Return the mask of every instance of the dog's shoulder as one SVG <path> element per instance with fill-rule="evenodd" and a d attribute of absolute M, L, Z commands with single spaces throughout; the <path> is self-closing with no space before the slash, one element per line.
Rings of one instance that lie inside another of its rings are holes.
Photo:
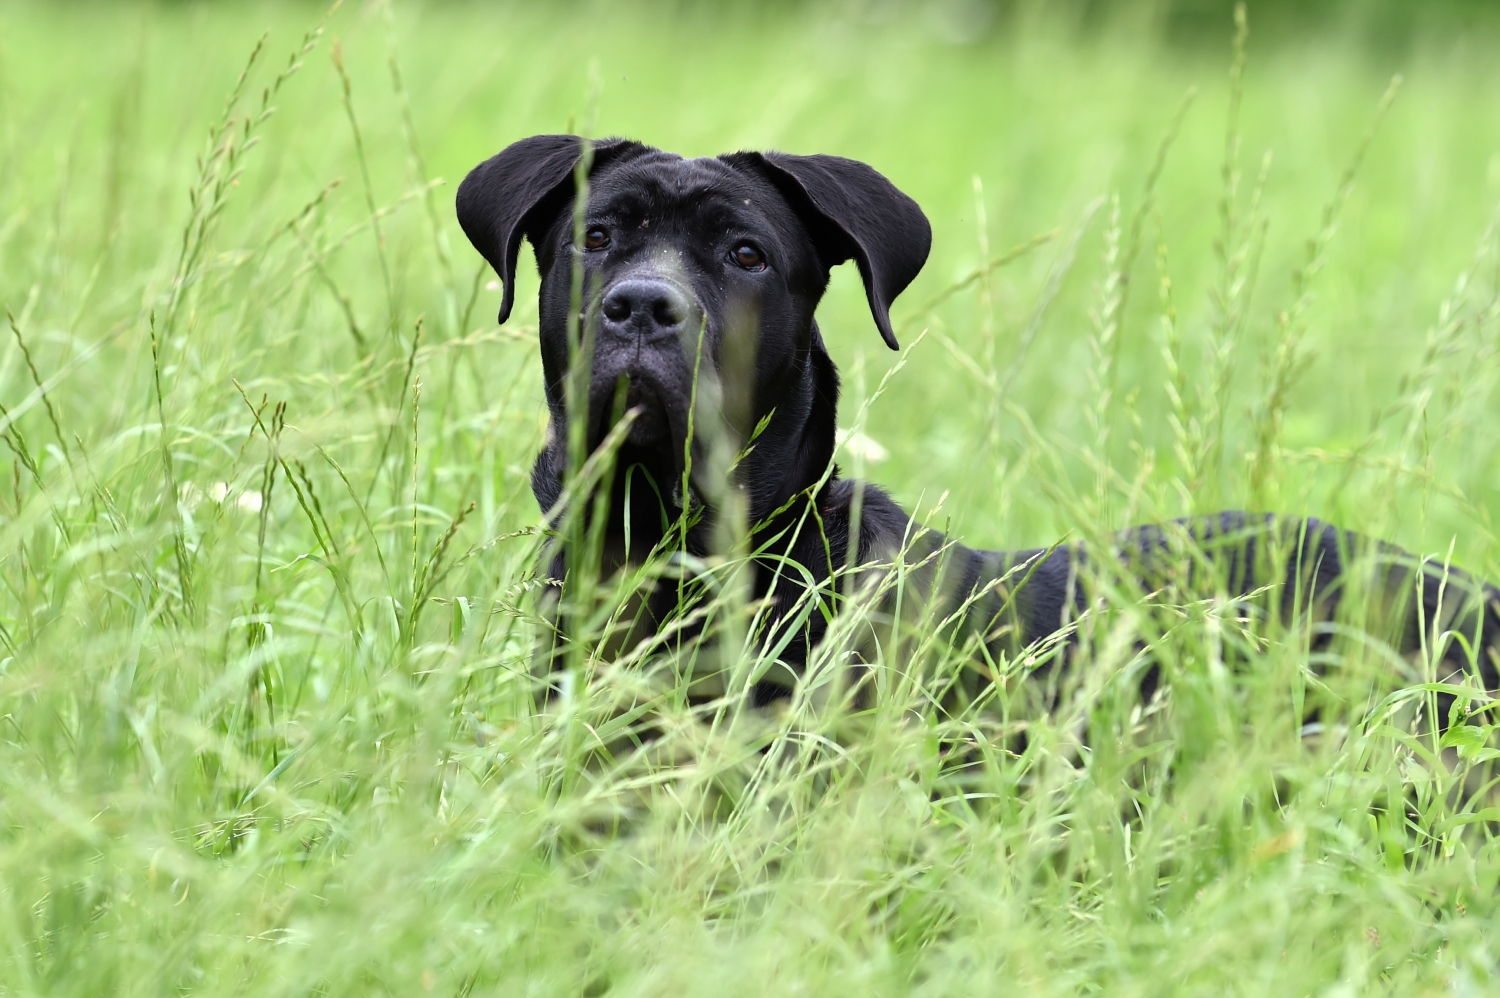
<path fill-rule="evenodd" d="M 864 480 L 839 478 L 828 485 L 824 501 L 820 503 L 823 519 L 848 525 L 842 533 L 846 536 L 857 518 L 859 533 L 858 559 L 861 563 L 894 555 L 908 542 L 913 523 L 905 510 L 877 485 Z"/>

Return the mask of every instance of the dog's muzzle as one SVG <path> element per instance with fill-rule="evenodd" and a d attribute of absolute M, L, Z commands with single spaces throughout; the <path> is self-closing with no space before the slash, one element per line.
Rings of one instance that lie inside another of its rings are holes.
<path fill-rule="evenodd" d="M 630 407 L 638 410 L 629 441 L 633 446 L 662 450 L 663 461 L 679 461 L 687 431 L 687 411 L 691 404 L 695 348 L 687 339 L 699 331 L 703 312 L 693 298 L 673 282 L 649 273 L 624 277 L 604 290 L 595 313 L 597 328 L 591 395 L 591 446 L 596 446 L 610 427 L 614 413 Z M 618 395 L 623 381 L 625 397 Z"/>

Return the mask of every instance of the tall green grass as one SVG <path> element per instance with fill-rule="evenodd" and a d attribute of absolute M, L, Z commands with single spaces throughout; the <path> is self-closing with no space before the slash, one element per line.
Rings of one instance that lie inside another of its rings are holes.
<path fill-rule="evenodd" d="M 1398 65 L 1329 37 L 1214 48 L 1171 49 L 1129 16 L 1085 35 L 1031 7 L 963 45 L 925 7 L 386 6 L 13 5 L 0 9 L 0 300 L 10 313 L 0 358 L 0 432 L 7 451 L 0 515 L 0 994 L 1244 994 L 1483 993 L 1495 984 L 1496 854 L 1484 739 L 1411 727 L 1424 669 L 1351 639 L 1323 658 L 1251 628 L 1213 598 L 1155 609 L 1128 601 L 1096 615 L 1074 682 L 1051 713 L 1036 709 L 1017 659 L 977 704 L 942 698 L 964 663 L 921 625 L 873 664 L 874 700 L 853 712 L 837 696 L 862 619 L 854 606 L 785 710 L 690 704 L 680 658 L 642 648 L 610 660 L 580 644 L 572 687 L 542 712 L 532 697 L 544 536 L 526 478 L 543 429 L 532 273 L 524 273 L 515 321 L 495 327 L 498 291 L 452 221 L 451 191 L 465 170 L 517 136 L 589 126 L 693 154 L 766 146 L 865 158 L 924 204 L 937 235 L 928 270 L 897 305 L 901 366 L 878 345 L 855 274 L 839 273 L 819 318 L 845 379 L 843 463 L 974 546 L 1024 547 L 1211 508 L 1249 506 L 1320 515 L 1500 579 L 1496 395 L 1500 88 L 1482 36 L 1417 44 Z M 1139 704 L 1143 645 L 1173 686 L 1169 702 Z M 753 638 L 731 585 L 712 607 L 729 637 Z M 724 659 L 741 687 L 768 659 L 754 650 Z M 1305 702 L 1323 704 L 1323 733 L 1301 731 Z"/>

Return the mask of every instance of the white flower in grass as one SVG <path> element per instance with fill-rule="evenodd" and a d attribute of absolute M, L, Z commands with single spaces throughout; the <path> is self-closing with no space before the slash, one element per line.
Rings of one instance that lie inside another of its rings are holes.
<path fill-rule="evenodd" d="M 875 440 L 860 430 L 849 430 L 840 428 L 836 433 L 836 444 L 853 457 L 862 458 L 869 463 L 880 463 L 889 457 L 889 451 Z"/>
<path fill-rule="evenodd" d="M 259 513 L 262 507 L 262 497 L 259 491 L 248 490 L 239 493 L 234 499 L 233 503 L 239 510 L 249 513 Z M 216 482 L 208 487 L 207 496 L 213 501 L 222 505 L 229 499 L 234 490 L 232 485 L 226 482 Z"/>

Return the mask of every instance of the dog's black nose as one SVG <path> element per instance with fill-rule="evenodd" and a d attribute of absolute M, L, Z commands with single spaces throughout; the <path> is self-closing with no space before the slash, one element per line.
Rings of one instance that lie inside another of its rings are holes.
<path fill-rule="evenodd" d="M 609 290 L 601 304 L 601 325 L 608 332 L 621 337 L 649 339 L 679 332 L 687 321 L 691 310 L 687 297 L 669 282 L 657 279 L 636 278 L 623 281 Z"/>

